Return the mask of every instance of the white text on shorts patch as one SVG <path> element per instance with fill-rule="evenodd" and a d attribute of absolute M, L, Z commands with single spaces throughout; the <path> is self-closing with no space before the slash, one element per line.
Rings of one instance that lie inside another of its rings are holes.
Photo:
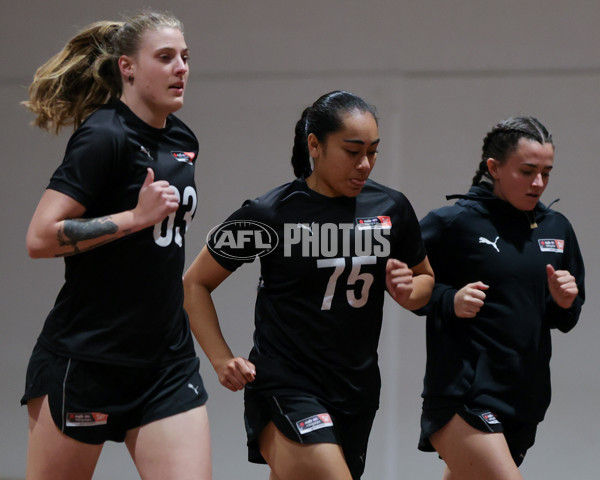
<path fill-rule="evenodd" d="M 90 427 L 102 425 L 106 424 L 108 419 L 108 415 L 103 413 L 93 412 L 88 413 L 66 413 L 66 427 Z"/>
<path fill-rule="evenodd" d="M 544 252 L 549 252 L 564 253 L 564 245 L 565 241 L 557 239 L 538 239 L 538 243 L 541 251 Z"/>
<path fill-rule="evenodd" d="M 480 413 L 481 418 L 488 424 L 492 425 L 493 424 L 498 424 L 500 423 L 492 412 L 486 412 L 481 414 Z"/>
<path fill-rule="evenodd" d="M 318 414 L 296 422 L 296 425 L 300 434 L 306 434 L 315 430 L 327 427 L 333 426 L 333 422 L 329 414 L 323 413 L 325 414 Z"/>

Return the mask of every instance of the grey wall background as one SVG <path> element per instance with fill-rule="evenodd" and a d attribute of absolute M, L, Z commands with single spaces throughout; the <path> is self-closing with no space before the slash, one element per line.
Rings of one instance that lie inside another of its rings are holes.
<path fill-rule="evenodd" d="M 28 222 L 51 174 L 61 160 L 69 131 L 56 138 L 27 126 L 31 118 L 20 105 L 35 69 L 82 27 L 99 19 L 118 19 L 121 12 L 130 13 L 147 4 L 172 11 L 184 21 L 192 58 L 192 72 L 181 117 L 194 129 L 202 145 L 197 170 L 200 205 L 187 237 L 188 264 L 202 245 L 207 232 L 242 202 L 293 178 L 289 164 L 294 125 L 302 109 L 321 94 L 334 89 L 350 89 L 379 107 L 382 143 L 373 178 L 406 193 L 420 217 L 446 202 L 444 194 L 465 192 L 476 167 L 483 136 L 494 123 L 513 114 L 534 114 L 554 132 L 556 147 L 555 169 L 543 200 L 562 199 L 556 207 L 570 218 L 578 235 L 587 267 L 588 300 L 578 327 L 568 335 L 554 334 L 553 403 L 522 469 L 525 478 L 555 480 L 574 476 L 580 480 L 595 480 L 600 442 L 595 416 L 599 391 L 600 327 L 596 319 L 600 239 L 598 234 L 600 165 L 597 158 L 600 118 L 599 2 L 592 0 L 446 0 L 305 0 L 301 3 L 274 0 L 180 1 L 126 1 L 27 0 L 4 3 L 0 26 L 0 113 L 2 149 L 0 191 L 3 248 L 0 257 L 0 477 L 24 477 L 28 414 L 19 405 L 27 359 L 60 286 L 63 269 L 62 260 L 31 260 L 26 255 L 24 240 Z M 381 408 L 372 434 L 365 479 L 440 479 L 443 465 L 435 455 L 417 452 L 421 384 L 425 358 L 424 321 L 388 301 L 380 350 L 383 384 Z M 221 387 L 203 354 L 201 370 L 209 391 L 215 479 L 267 479 L 268 468 L 247 463 L 242 417 L 242 397 Z M 251 345 L 253 302 L 259 266 L 251 265 L 230 278 L 215 294 L 225 336 L 237 354 L 246 355 Z M 99 480 L 139 478 L 123 446 L 107 443 L 94 478 Z"/>

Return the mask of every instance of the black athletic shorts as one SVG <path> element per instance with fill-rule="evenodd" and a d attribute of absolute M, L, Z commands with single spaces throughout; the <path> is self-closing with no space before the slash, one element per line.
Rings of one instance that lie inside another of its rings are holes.
<path fill-rule="evenodd" d="M 430 436 L 446 425 L 456 413 L 472 427 L 483 432 L 498 433 L 504 433 L 511 455 L 517 466 L 521 465 L 528 449 L 534 445 L 538 423 L 527 423 L 508 418 L 501 418 L 488 409 L 447 403 L 443 401 L 439 402 L 432 402 L 424 401 L 421 419 L 421 434 L 418 446 L 418 450 L 431 452 L 435 451 L 429 440 Z"/>
<path fill-rule="evenodd" d="M 108 440 L 122 442 L 128 430 L 204 405 L 208 397 L 199 373 L 199 359 L 195 357 L 179 360 L 165 367 L 147 368 L 117 366 L 78 360 L 53 354 L 38 344 L 34 349 L 27 369 L 25 393 L 20 404 L 25 405 L 28 400 L 47 395 L 52 417 L 57 427 L 69 437 L 88 444 L 101 444 Z"/>
<path fill-rule="evenodd" d="M 258 440 L 260 433 L 269 422 L 273 421 L 278 430 L 291 440 L 302 444 L 333 443 L 340 445 L 342 449 L 353 480 L 359 480 L 364 471 L 368 440 L 376 412 L 372 411 L 350 415 L 341 412 L 316 397 L 302 393 L 298 394 L 261 393 L 245 390 L 245 409 L 244 416 L 248 442 L 248 461 L 255 463 L 266 463 L 260 452 Z"/>

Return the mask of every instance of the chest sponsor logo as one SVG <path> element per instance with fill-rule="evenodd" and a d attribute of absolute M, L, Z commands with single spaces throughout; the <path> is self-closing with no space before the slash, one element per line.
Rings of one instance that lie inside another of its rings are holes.
<path fill-rule="evenodd" d="M 87 413 L 66 413 L 66 426 L 71 427 L 90 427 L 102 425 L 106 424 L 108 419 L 108 415 L 103 413 L 93 412 Z"/>
<path fill-rule="evenodd" d="M 564 251 L 564 240 L 554 239 L 539 239 L 538 242 L 540 249 L 540 251 L 544 252 L 548 252 L 563 253 Z"/>
<path fill-rule="evenodd" d="M 487 424 L 493 425 L 496 424 L 500 424 L 494 413 L 490 412 L 486 412 L 479 415 Z"/>
<path fill-rule="evenodd" d="M 359 230 L 374 229 L 391 229 L 392 225 L 390 216 L 375 216 L 377 217 L 357 218 L 356 221 L 356 225 Z"/>
<path fill-rule="evenodd" d="M 150 160 L 153 160 L 153 158 L 150 152 L 145 146 L 141 145 L 140 146 L 140 152 L 141 152 L 147 156 Z"/>
<path fill-rule="evenodd" d="M 195 152 L 194 152 L 172 151 L 171 154 L 175 160 L 185 163 L 192 164 L 196 156 Z"/>
<path fill-rule="evenodd" d="M 494 241 L 492 241 L 484 237 L 480 236 L 478 242 L 479 240 L 479 243 L 490 245 L 492 247 L 498 252 L 499 252 L 499 247 L 498 249 L 497 243 L 499 239 L 499 236 L 496 237 Z"/>
<path fill-rule="evenodd" d="M 329 414 L 325 413 L 321 413 L 296 422 L 297 430 L 298 428 L 299 433 L 303 435 L 308 433 L 319 429 L 333 426 L 333 422 Z"/>

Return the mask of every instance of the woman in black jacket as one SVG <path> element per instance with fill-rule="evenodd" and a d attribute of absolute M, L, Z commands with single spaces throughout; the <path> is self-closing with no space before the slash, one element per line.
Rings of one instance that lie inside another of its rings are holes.
<path fill-rule="evenodd" d="M 424 381 L 422 427 L 419 449 L 438 452 L 447 465 L 443 480 L 458 479 L 514 480 L 522 478 L 518 468 L 526 452 L 533 444 L 538 423 L 542 421 L 550 402 L 551 328 L 567 332 L 577 324 L 584 298 L 584 266 L 575 234 L 568 220 L 561 214 L 543 205 L 539 200 L 547 185 L 554 158 L 552 136 L 536 118 L 517 117 L 505 120 L 494 127 L 484 139 L 481 162 L 468 194 L 447 197 L 460 199 L 455 204 L 431 212 L 420 222 L 427 251 L 436 275 L 436 284 L 430 302 L 420 313 L 427 315 L 427 367 Z"/>

